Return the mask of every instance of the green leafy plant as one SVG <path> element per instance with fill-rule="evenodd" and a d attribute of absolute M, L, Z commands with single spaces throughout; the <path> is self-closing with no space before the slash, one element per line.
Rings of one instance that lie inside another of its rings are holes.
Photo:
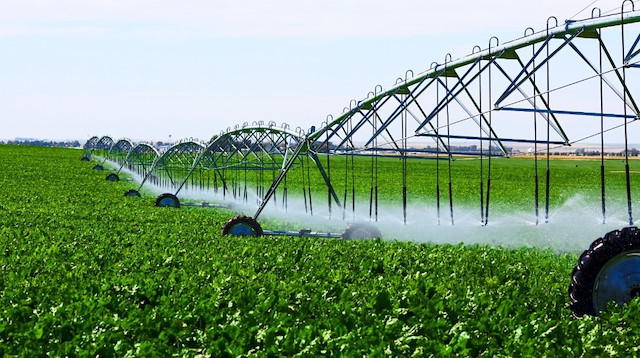
<path fill-rule="evenodd" d="M 578 253 L 557 254 L 547 250 L 455 245 L 434 245 L 382 240 L 351 241 L 284 237 L 221 237 L 221 224 L 234 214 L 220 209 L 154 207 L 152 198 L 126 198 L 121 195 L 131 183 L 105 181 L 104 173 L 91 170 L 91 163 L 79 161 L 80 151 L 70 149 L 0 146 L 0 355 L 5 356 L 255 356 L 315 356 L 319 355 L 368 356 L 582 356 L 637 355 L 640 339 L 636 318 L 640 305 L 637 299 L 598 318 L 571 319 L 566 296 L 567 284 Z M 513 164 L 511 175 L 527 176 Z M 576 169 L 568 165 L 556 173 Z"/>

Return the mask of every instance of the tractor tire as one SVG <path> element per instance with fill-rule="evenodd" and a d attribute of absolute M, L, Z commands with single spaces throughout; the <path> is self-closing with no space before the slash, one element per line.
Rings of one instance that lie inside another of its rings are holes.
<path fill-rule="evenodd" d="M 155 206 L 160 207 L 167 207 L 180 208 L 180 202 L 178 198 L 173 194 L 169 193 L 165 193 L 158 196 L 155 202 Z"/>
<path fill-rule="evenodd" d="M 118 175 L 114 173 L 111 173 L 107 175 L 106 178 L 107 181 L 119 181 L 120 179 Z"/>
<path fill-rule="evenodd" d="M 94 165 L 93 169 L 99 171 L 101 171 L 105 168 L 101 165 L 99 164 L 95 164 L 97 165 Z"/>
<path fill-rule="evenodd" d="M 347 240 L 354 240 L 371 239 L 382 238 L 382 234 L 380 232 L 376 227 L 371 224 L 365 223 L 354 223 L 345 228 L 341 235 L 341 238 Z"/>
<path fill-rule="evenodd" d="M 222 227 L 222 235 L 245 236 L 256 236 L 258 237 L 263 235 L 263 230 L 258 222 L 253 217 L 244 215 L 235 216 L 226 222 Z"/>
<path fill-rule="evenodd" d="M 580 256 L 577 264 L 573 270 L 569 287 L 569 295 L 571 311 L 574 317 L 579 318 L 585 315 L 597 316 L 607 308 L 607 303 L 613 301 L 621 305 L 630 301 L 636 297 L 640 297 L 640 230 L 635 227 L 628 227 L 621 230 L 615 230 L 608 233 L 603 237 L 596 240 Z"/>
<path fill-rule="evenodd" d="M 141 197 L 141 195 L 138 190 L 133 189 L 129 189 L 131 190 L 126 191 L 124 195 L 126 197 Z"/>

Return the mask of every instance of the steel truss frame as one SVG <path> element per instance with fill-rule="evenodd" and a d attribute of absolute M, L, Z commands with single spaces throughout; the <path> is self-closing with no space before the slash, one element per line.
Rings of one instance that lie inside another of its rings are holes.
<path fill-rule="evenodd" d="M 274 121 L 265 126 L 263 122 L 255 122 L 250 126 L 247 122 L 242 126 L 235 126 L 213 138 L 199 154 L 182 182 L 174 186 L 176 197 L 189 182 L 200 183 L 200 189 L 209 188 L 213 180 L 214 192 L 222 191 L 223 200 L 228 195 L 236 199 L 248 200 L 248 189 L 247 172 L 256 172 L 254 180 L 259 207 L 256 218 L 271 199 L 276 202 L 276 189 L 283 181 L 286 185 L 282 190 L 282 205 L 286 206 L 287 195 L 286 180 L 286 174 L 292 168 L 304 165 L 301 154 L 309 156 L 325 179 L 325 183 L 337 202 L 338 198 L 333 190 L 331 183 L 319 161 L 316 153 L 309 151 L 310 147 L 307 134 L 299 127 L 293 132 L 287 124 L 277 127 Z M 271 182 L 265 179 L 265 173 L 271 173 Z M 270 182 L 268 188 L 262 183 Z"/>
<path fill-rule="evenodd" d="M 100 138 L 96 136 L 92 136 L 83 146 L 83 157 L 88 158 L 91 154 L 96 145 L 100 139 Z"/>
<path fill-rule="evenodd" d="M 153 145 L 146 143 L 138 143 L 128 154 L 125 160 L 126 165 L 128 170 L 137 174 L 144 178 L 150 171 L 153 165 L 160 156 L 159 152 Z"/>
<path fill-rule="evenodd" d="M 353 157 L 361 155 L 371 156 L 372 184 L 369 211 L 372 216 L 374 205 L 377 219 L 377 158 L 392 156 L 402 161 L 403 209 L 406 223 L 407 191 L 407 159 L 436 159 L 436 190 L 438 217 L 440 223 L 440 175 L 448 185 L 450 220 L 454 224 L 451 162 L 461 155 L 479 158 L 481 222 L 489 222 L 492 159 L 511 156 L 509 145 L 532 145 L 535 158 L 535 202 L 536 224 L 539 216 L 539 185 L 544 184 L 544 220 L 549 218 L 550 152 L 558 146 L 570 146 L 587 138 L 600 136 L 604 153 L 604 133 L 624 127 L 624 134 L 629 222 L 633 224 L 628 161 L 628 124 L 638 119 L 640 114 L 633 82 L 627 79 L 630 71 L 640 66 L 640 30 L 632 24 L 640 23 L 640 11 L 622 11 L 616 14 L 601 16 L 594 10 L 591 18 L 559 24 L 555 17 L 550 17 L 544 30 L 536 32 L 529 27 L 522 38 L 502 44 L 495 36 L 490 39 L 487 48 L 475 47 L 470 55 L 454 60 L 448 53 L 442 63 L 433 62 L 428 70 L 417 75 L 409 70 L 386 91 L 379 85 L 361 101 L 352 100 L 339 117 L 329 116 L 319 129 L 291 131 L 288 126 L 278 127 L 272 122 L 265 126 L 261 121 L 229 128 L 207 144 L 181 143 L 171 148 L 156 160 L 139 187 L 156 171 L 164 170 L 169 183 L 179 193 L 190 181 L 203 187 L 203 173 L 213 173 L 214 182 L 220 180 L 223 194 L 247 200 L 246 172 L 274 172 L 269 189 L 257 188 L 259 206 L 253 218 L 258 216 L 284 182 L 282 193 L 286 197 L 287 172 L 311 159 L 326 183 L 329 212 L 333 203 L 345 210 L 348 204 L 347 185 L 355 182 L 354 178 L 344 177 L 344 194 L 341 201 L 334 187 L 341 181 L 331 176 L 331 161 L 344 161 L 345 172 L 354 170 Z M 538 156 L 546 157 L 545 180 L 539 179 Z M 190 168 L 181 179 L 170 174 L 170 168 Z M 604 159 L 602 168 L 602 213 L 605 218 Z M 474 152 L 458 150 L 465 143 L 473 143 Z M 245 172 L 244 190 L 238 185 L 240 172 Z M 352 186 L 351 208 L 355 211 L 355 190 Z M 593 126 L 593 130 L 587 137 L 582 133 Z M 319 154 L 326 156 L 326 165 L 321 162 Z M 579 73 L 578 77 L 571 77 L 574 70 Z"/>
<path fill-rule="evenodd" d="M 205 145 L 191 139 L 178 142 L 169 148 L 155 160 L 144 176 L 137 190 L 139 192 L 148 180 L 151 184 L 168 186 L 176 188 L 187 175 L 190 169 L 194 164 L 199 155 L 204 150 Z M 149 148 L 145 147 L 145 153 L 150 153 Z M 147 166 L 148 160 L 145 164 Z"/>
<path fill-rule="evenodd" d="M 624 127 L 626 173 L 629 178 L 628 159 L 627 124 L 638 119 L 640 113 L 632 87 L 626 78 L 628 70 L 640 67 L 638 58 L 640 37 L 637 26 L 630 29 L 624 28 L 640 21 L 640 12 L 632 11 L 598 17 L 594 8 L 592 18 L 559 24 L 554 16 L 547 19 L 547 29 L 535 33 L 530 27 L 522 38 L 500 45 L 496 37 L 491 38 L 486 49 L 475 46 L 472 54 L 457 60 L 447 54 L 444 63 L 433 63 L 430 69 L 416 76 L 410 70 L 387 91 L 378 86 L 362 101 L 352 101 L 336 119 L 329 117 L 320 129 L 309 135 L 307 152 L 322 152 L 334 156 L 371 155 L 375 157 L 394 155 L 406 163 L 408 157 L 425 156 L 448 161 L 449 205 L 453 224 L 453 204 L 450 166 L 454 155 L 462 154 L 452 147 L 455 143 L 474 142 L 481 149 L 476 153 L 463 153 L 480 157 L 482 177 L 486 177 L 486 184 L 481 184 L 481 214 L 483 223 L 488 224 L 491 182 L 491 158 L 510 156 L 506 143 L 534 145 L 536 160 L 536 223 L 538 219 L 538 154 L 547 157 L 544 217 L 547 222 L 549 214 L 549 175 L 548 157 L 552 149 L 558 146 L 570 146 L 585 139 L 567 128 L 565 123 L 578 119 L 586 123 L 591 118 L 600 119 L 601 125 L 593 134 L 601 136 L 612 129 Z M 599 110 L 586 110 L 572 99 L 577 98 L 600 99 Z M 562 66 L 582 67 L 581 78 L 564 79 Z M 629 222 L 633 223 L 630 184 L 627 178 L 627 195 Z M 406 221 L 406 164 L 403 164 L 403 199 Z M 432 140 L 436 148 L 412 145 L 421 138 Z M 508 130 L 517 121 L 534 130 Z M 605 108 L 603 100 L 607 95 L 620 103 Z M 632 34 L 632 45 L 625 41 L 625 31 Z M 604 174 L 602 180 L 604 219 Z M 588 81 L 593 85 L 585 88 L 583 83 Z"/>
<path fill-rule="evenodd" d="M 103 159 L 102 163 L 103 165 L 107 160 L 117 165 L 121 168 L 125 165 L 126 159 L 131 151 L 134 147 L 133 143 L 128 139 L 124 138 L 119 140 L 109 148 L 107 155 Z"/>

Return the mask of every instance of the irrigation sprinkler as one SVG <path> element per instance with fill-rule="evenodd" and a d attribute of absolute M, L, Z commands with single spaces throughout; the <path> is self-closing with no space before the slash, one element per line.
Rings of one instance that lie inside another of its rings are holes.
<path fill-rule="evenodd" d="M 114 142 L 112 138 L 108 136 L 104 136 L 100 138 L 91 151 L 91 155 L 95 156 L 102 160 L 100 163 L 93 166 L 93 169 L 100 171 L 105 170 L 103 165 L 111 149 L 114 145 Z"/>
<path fill-rule="evenodd" d="M 106 177 L 106 181 L 120 181 L 119 175 L 121 168 L 126 164 L 126 160 L 130 152 L 134 147 L 133 143 L 127 139 L 120 139 L 109 149 L 108 153 L 100 164 L 99 164 L 102 168 L 107 161 L 119 166 L 118 172 L 114 173 L 109 173 Z"/>
<path fill-rule="evenodd" d="M 277 178 L 283 167 L 290 166 L 294 167 L 305 165 L 295 152 L 302 147 L 302 130 L 290 131 L 288 124 L 278 127 L 272 122 L 266 126 L 261 122 L 255 122 L 251 126 L 247 123 L 228 130 L 213 138 L 195 159 L 183 180 L 175 185 L 175 191 L 170 193 L 174 198 L 191 188 L 203 195 L 208 195 L 222 202 L 235 202 L 247 205 L 251 202 L 263 207 L 271 201 L 275 206 L 280 205 L 286 209 L 288 204 L 287 170 L 281 177 Z M 285 183 L 281 191 L 274 190 L 266 196 L 267 189 L 275 180 Z M 189 202 L 189 205 L 215 206 L 217 204 Z M 312 210 L 311 197 L 304 202 L 308 210 Z M 304 197 L 308 196 L 308 184 L 302 190 Z"/>
<path fill-rule="evenodd" d="M 626 202 L 625 223 L 634 224 L 629 139 L 640 113 L 636 100 L 640 62 L 640 12 L 633 10 L 603 15 L 592 11 L 591 18 L 559 23 L 556 17 L 549 17 L 543 30 L 526 29 L 523 37 L 505 43 L 491 36 L 486 49 L 476 45 L 468 56 L 455 59 L 449 54 L 422 73 L 405 72 L 388 90 L 378 86 L 361 101 L 351 100 L 338 117 L 329 116 L 321 127 L 304 130 L 258 122 L 230 127 L 205 145 L 185 142 L 168 149 L 154 164 L 140 184 L 150 181 L 174 189 L 158 197 L 155 205 L 180 207 L 179 194 L 187 196 L 189 189 L 228 202 L 240 203 L 256 213 L 232 217 L 222 228 L 225 235 L 281 235 L 348 238 L 379 237 L 383 234 L 373 227 L 388 207 L 402 209 L 383 214 L 399 216 L 403 225 L 412 225 L 411 207 L 436 207 L 433 217 L 420 216 L 421 221 L 433 220 L 438 225 L 457 225 L 456 207 L 478 206 L 480 228 L 491 225 L 495 213 L 508 207 L 514 194 L 500 188 L 501 180 L 518 180 L 519 186 L 528 193 L 526 205 L 536 226 L 551 222 L 558 199 L 555 188 L 562 184 L 551 166 L 550 156 L 569 147 L 575 147 L 592 139 L 599 141 L 601 169 L 593 179 L 601 194 L 597 204 L 602 223 L 610 223 L 607 206 L 617 199 Z M 597 240 L 582 256 L 572 276 L 570 294 L 574 315 L 597 314 L 610 299 L 622 303 L 639 294 L 638 230 L 629 228 L 612 232 Z M 356 222 L 366 221 L 366 225 L 350 226 L 340 234 L 310 231 L 265 231 L 257 220 L 267 208 Z M 513 179 L 499 166 L 509 158 L 521 155 L 533 156 L 530 177 Z M 623 162 L 605 159 L 607 144 L 622 143 Z M 608 190 L 616 172 L 624 173 L 625 195 Z M 480 196 L 470 204 L 460 199 L 466 191 Z M 615 276 L 624 277 L 623 284 L 615 284 Z M 378 204 L 384 194 L 385 208 Z M 447 207 L 447 216 L 440 212 Z"/>
<path fill-rule="evenodd" d="M 118 166 L 117 172 L 106 175 L 106 180 L 111 181 L 120 181 L 120 172 L 124 169 L 130 172 L 141 177 L 145 176 L 153 164 L 159 156 L 157 149 L 150 144 L 144 143 L 139 143 L 135 145 L 127 139 L 120 139 L 114 146 L 110 152 L 108 159 L 114 164 Z M 131 195 L 133 196 L 139 196 L 139 194 Z M 130 192 L 135 192 L 135 190 L 130 190 Z"/>
<path fill-rule="evenodd" d="M 85 161 L 89 161 L 92 156 L 96 157 L 101 160 L 92 168 L 95 170 L 104 170 L 104 163 L 109 162 L 118 168 L 116 172 L 107 174 L 106 181 L 117 181 L 121 180 L 119 175 L 123 169 L 128 171 L 135 175 L 142 177 L 146 176 L 153 164 L 159 156 L 158 150 L 154 148 L 152 144 L 142 143 L 134 145 L 129 139 L 123 138 L 114 143 L 110 137 L 106 136 L 100 137 L 94 136 L 85 143 L 81 160 Z M 129 190 L 124 196 L 140 196 L 138 190 Z"/>
<path fill-rule="evenodd" d="M 153 145 L 146 143 L 138 143 L 128 154 L 122 166 L 118 169 L 117 176 L 125 166 L 128 171 L 142 178 L 146 178 L 150 173 L 151 169 L 160 156 L 159 152 Z M 125 192 L 124 196 L 139 197 L 141 196 L 139 189 L 130 189 Z"/>
<path fill-rule="evenodd" d="M 251 156 L 255 158 L 261 158 L 259 170 L 281 168 L 266 192 L 253 216 L 240 215 L 232 218 L 222 226 L 222 233 L 239 236 L 266 236 L 270 235 L 352 239 L 375 238 L 383 237 L 379 230 L 369 223 L 351 223 L 342 233 L 322 232 L 313 231 L 309 229 L 303 229 L 296 231 L 270 230 L 263 230 L 257 219 L 271 200 L 277 205 L 275 198 L 279 184 L 284 183 L 282 194 L 283 198 L 283 207 L 286 211 L 287 189 L 286 182 L 287 174 L 296 171 L 300 174 L 302 194 L 305 211 L 313 216 L 313 203 L 311 187 L 310 168 L 313 163 L 327 188 L 328 202 L 329 207 L 332 202 L 338 207 L 342 207 L 341 202 L 330 180 L 330 172 L 325 170 L 318 155 L 318 151 L 313 149 L 310 140 L 310 135 L 314 133 L 315 128 L 310 129 L 308 134 L 301 130 L 292 133 L 285 128 L 262 131 L 263 137 L 254 142 L 254 148 L 260 148 L 258 152 L 269 156 Z M 247 165 L 249 156 L 239 158 L 243 165 Z M 218 144 L 213 144 L 209 149 L 215 148 L 222 149 Z M 280 149 L 275 152 L 266 149 L 285 148 L 285 152 Z M 277 159 L 271 162 L 265 162 L 266 157 Z M 241 133 L 228 132 L 229 136 L 234 136 Z M 216 154 L 221 157 L 221 151 Z M 268 143 L 263 140 L 269 138 Z M 252 132 L 244 132 L 248 134 Z M 256 192 L 264 192 L 260 190 Z"/>
<path fill-rule="evenodd" d="M 81 158 L 82 161 L 89 161 L 93 150 L 95 149 L 96 145 L 100 139 L 96 136 L 92 136 L 83 146 L 83 154 Z"/>
<path fill-rule="evenodd" d="M 179 142 L 168 148 L 165 152 L 158 156 L 158 151 L 149 145 L 142 145 L 137 147 L 132 151 L 133 156 L 128 158 L 131 165 L 137 167 L 138 174 L 144 174 L 142 179 L 138 188 L 129 190 L 125 194 L 125 196 L 141 196 L 140 192 L 146 183 L 148 183 L 163 188 L 175 188 L 187 174 L 194 161 L 204 148 L 203 144 L 193 139 L 187 139 Z M 179 208 L 181 204 L 177 196 L 171 193 L 164 193 L 156 198 L 155 206 Z"/>
<path fill-rule="evenodd" d="M 113 139 L 108 136 L 104 136 L 100 138 L 96 136 L 89 139 L 83 146 L 83 154 L 81 158 L 82 161 L 89 161 L 92 156 L 96 156 L 99 158 L 105 158 L 111 148 L 114 144 Z M 93 167 L 94 170 L 103 170 L 103 165 L 98 164 Z"/>
<path fill-rule="evenodd" d="M 436 65 L 423 73 L 398 79 L 392 88 L 377 92 L 362 101 L 351 101 L 340 116 L 310 135 L 304 147 L 296 156 L 307 153 L 319 153 L 327 147 L 328 163 L 339 162 L 343 165 L 342 175 L 329 175 L 327 180 L 341 196 L 343 218 L 353 217 L 357 207 L 354 158 L 358 156 L 397 157 L 401 164 L 398 169 L 398 180 L 402 182 L 398 192 L 402 202 L 403 220 L 406 224 L 407 200 L 411 193 L 409 163 L 416 163 L 425 158 L 435 159 L 436 195 L 440 207 L 440 173 L 444 174 L 447 190 L 444 202 L 448 207 L 450 224 L 454 225 L 454 202 L 456 186 L 451 174 L 457 160 L 476 156 L 481 178 L 480 201 L 481 224 L 488 225 L 490 218 L 490 209 L 495 189 L 492 184 L 495 159 L 509 157 L 515 148 L 530 145 L 534 147 L 535 167 L 539 154 L 544 156 L 546 165 L 544 179 L 539 180 L 536 169 L 532 206 L 538 223 L 539 208 L 538 185 L 544 185 L 544 221 L 549 222 L 552 176 L 549 167 L 549 158 L 554 148 L 580 143 L 587 135 L 612 131 L 627 124 L 637 118 L 638 111 L 631 89 L 623 75 L 636 53 L 630 51 L 624 63 L 612 59 L 606 64 L 598 60 L 600 52 L 608 53 L 610 47 L 624 48 L 615 35 L 605 38 L 602 32 L 618 32 L 623 24 L 640 21 L 638 13 L 624 13 L 559 24 L 555 17 L 549 17 L 545 31 L 535 32 L 529 28 L 519 40 L 503 43 L 493 36 L 487 49 L 474 48 L 472 55 L 455 60 L 448 54 L 443 64 Z M 568 65 L 577 72 L 574 78 L 566 78 L 554 72 L 555 68 Z M 599 98 L 622 101 L 622 106 L 606 110 L 599 105 Z M 601 129 L 587 121 L 593 117 L 610 119 Z M 470 143 L 481 150 L 459 150 Z M 606 86 L 589 86 L 590 82 L 602 81 Z M 423 140 L 433 140 L 433 148 L 424 145 Z M 533 122 L 533 131 L 521 130 Z M 578 131 L 570 125 L 581 120 Z M 369 167 L 368 171 L 374 179 L 376 170 Z M 444 171 L 439 163 L 446 160 Z M 574 98 L 586 99 L 577 104 Z M 629 204 L 629 218 L 632 223 L 631 208 Z M 538 120 L 544 121 L 544 125 L 538 126 Z M 307 193 L 303 193 L 303 200 L 307 201 Z M 284 167 L 284 175 L 291 169 Z M 274 180 L 274 188 L 281 184 Z M 369 193 L 376 190 L 372 184 Z M 365 174 L 361 168 L 357 175 Z M 254 217 L 260 216 L 260 208 Z"/>
<path fill-rule="evenodd" d="M 279 127 L 272 122 L 266 126 L 261 122 L 256 122 L 251 125 L 247 123 L 231 128 L 215 137 L 205 146 L 196 145 L 192 142 L 182 143 L 169 149 L 156 161 L 141 185 L 148 180 L 156 180 L 161 175 L 170 179 L 169 187 L 174 190 L 162 194 L 156 198 L 156 206 L 168 206 L 176 208 L 183 206 L 228 207 L 233 203 L 245 206 L 257 205 L 255 217 L 240 216 L 232 218 L 225 226 L 225 233 L 238 234 L 281 235 L 331 237 L 379 237 L 379 231 L 367 230 L 367 226 L 353 227 L 341 234 L 317 233 L 307 229 L 296 231 L 266 231 L 261 229 L 256 219 L 268 204 L 287 210 L 289 197 L 292 193 L 288 186 L 288 175 L 292 175 L 296 178 L 294 183 L 301 184 L 299 192 L 303 198 L 305 211 L 313 214 L 313 204 L 311 184 L 311 166 L 315 165 L 314 174 L 319 173 L 328 189 L 329 200 L 340 207 L 340 200 L 320 162 L 317 152 L 309 151 L 308 133 L 299 128 L 293 131 L 285 124 Z M 139 195 L 139 191 L 129 190 L 127 195 Z M 191 197 L 192 201 L 182 201 L 178 196 L 187 198 Z M 202 201 L 203 196 L 214 201 Z M 201 200 L 193 201 L 194 194 Z"/>
<path fill-rule="evenodd" d="M 308 136 L 302 146 L 294 152 L 294 158 L 309 153 L 327 153 L 328 181 L 339 195 L 343 219 L 355 217 L 354 212 L 363 211 L 355 189 L 355 176 L 376 176 L 375 159 L 394 157 L 398 159 L 396 191 L 402 206 L 403 223 L 407 223 L 407 201 L 413 190 L 424 190 L 411 185 L 416 175 L 435 175 L 436 204 L 449 206 L 449 225 L 454 225 L 454 203 L 457 190 L 463 190 L 454 177 L 456 162 L 475 158 L 480 175 L 480 224 L 489 225 L 496 197 L 507 195 L 496 187 L 496 161 L 527 152 L 523 148 L 532 147 L 534 171 L 531 186 L 531 206 L 535 224 L 548 223 L 552 217 L 554 176 L 550 163 L 550 156 L 554 150 L 579 144 L 590 138 L 601 138 L 601 161 L 604 168 L 604 140 L 624 142 L 624 167 L 629 225 L 633 224 L 628 140 L 631 123 L 640 117 L 635 98 L 636 82 L 630 80 L 633 71 L 640 67 L 638 44 L 640 40 L 637 24 L 640 20 L 640 13 L 632 11 L 558 24 L 556 17 L 549 17 L 544 31 L 527 30 L 522 38 L 504 43 L 493 37 L 486 49 L 474 48 L 472 55 L 455 60 L 449 55 L 439 64 L 420 74 L 401 78 L 389 89 L 377 92 L 361 101 L 351 101 L 342 114 Z M 626 253 L 604 272 L 623 272 L 628 267 L 640 268 Z M 606 222 L 606 172 L 603 168 L 600 174 L 602 222 Z M 370 167 L 356 167 L 354 159 L 358 156 L 375 156 Z M 615 293 L 627 288 L 627 296 L 637 295 L 636 280 L 632 277 L 630 286 L 612 288 Z M 446 182 L 447 192 L 441 204 L 441 179 Z M 544 175 L 538 176 L 539 155 L 542 159 Z M 292 169 L 284 165 L 280 178 Z M 608 300 L 612 293 L 603 293 L 603 300 Z M 571 306 L 579 307 L 585 300 L 579 300 Z M 424 139 L 433 141 L 432 146 L 424 145 Z M 429 165 L 424 159 L 435 160 L 435 165 Z M 276 179 L 271 190 L 281 185 Z M 372 184 L 369 193 L 379 189 Z M 251 219 L 257 220 L 260 208 Z M 370 199 L 368 213 L 373 212 Z M 623 239 L 625 244 L 636 239 Z M 440 209 L 436 217 L 440 224 Z M 580 288 L 590 286 L 581 282 Z"/>

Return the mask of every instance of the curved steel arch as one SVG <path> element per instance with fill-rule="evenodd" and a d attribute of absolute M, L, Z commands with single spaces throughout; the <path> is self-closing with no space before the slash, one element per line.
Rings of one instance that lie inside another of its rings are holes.
<path fill-rule="evenodd" d="M 94 149 L 103 150 L 110 150 L 111 148 L 114 144 L 114 140 L 109 136 L 102 136 L 96 144 L 94 148 Z"/>
<path fill-rule="evenodd" d="M 291 131 L 286 124 L 281 127 L 276 127 L 273 121 L 266 126 L 256 122 L 250 127 L 247 122 L 242 126 L 237 125 L 233 129 L 229 128 L 224 132 L 212 139 L 196 160 L 187 175 L 177 188 L 175 195 L 179 193 L 188 182 L 202 190 L 210 188 L 212 180 L 215 193 L 221 187 L 224 199 L 228 194 L 235 198 L 242 197 L 248 201 L 248 191 L 247 187 L 248 177 L 247 171 L 251 172 L 252 181 L 261 183 L 265 181 L 263 172 L 271 171 L 274 179 L 276 171 L 280 171 L 290 158 L 297 158 L 294 151 L 304 139 L 302 131 Z M 257 184 L 256 193 L 261 197 L 264 193 L 264 188 Z"/>
<path fill-rule="evenodd" d="M 103 150 L 103 152 L 107 151 L 106 152 L 100 165 L 101 167 L 108 161 L 114 164 L 119 166 L 118 173 L 122 167 L 125 163 L 126 158 L 133 147 L 132 142 L 127 139 L 120 139 L 115 143 L 110 146 L 108 150 Z M 107 147 L 110 138 L 106 137 L 102 137 L 105 138 L 103 144 L 98 143 L 99 146 Z"/>
<path fill-rule="evenodd" d="M 196 163 L 208 169 L 270 169 L 282 167 L 282 161 L 303 138 L 300 133 L 283 128 L 257 126 L 259 127 L 246 127 L 229 131 L 221 134 L 209 143 Z"/>
<path fill-rule="evenodd" d="M 178 167 L 191 167 L 197 156 L 206 147 L 201 143 L 190 140 L 179 142 L 170 147 L 160 156 L 156 162 L 155 167 L 158 168 L 175 166 Z"/>
<path fill-rule="evenodd" d="M 105 159 L 112 161 L 119 165 L 121 168 L 123 164 L 124 165 L 129 154 L 134 147 L 134 144 L 128 139 L 124 138 L 117 141 L 111 148 L 106 158 Z"/>
<path fill-rule="evenodd" d="M 143 178 L 147 176 L 153 165 L 160 156 L 159 152 L 153 145 L 146 143 L 138 143 L 128 154 L 125 160 L 126 165 L 128 170 L 135 173 Z"/>
<path fill-rule="evenodd" d="M 94 136 L 87 140 L 83 146 L 83 149 L 88 150 L 94 149 L 96 144 L 97 144 L 100 139 L 98 136 Z"/>
<path fill-rule="evenodd" d="M 124 151 L 128 152 L 136 146 L 130 140 L 126 138 L 122 138 L 117 141 L 111 149 L 112 150 Z"/>
<path fill-rule="evenodd" d="M 138 189 L 139 192 L 142 187 L 149 178 L 154 184 L 176 188 L 187 175 L 190 169 L 194 164 L 196 160 L 205 147 L 203 144 L 192 140 L 186 140 L 177 143 L 170 147 L 155 160 L 153 164 L 144 177 Z"/>
<path fill-rule="evenodd" d="M 92 153 L 92 152 L 96 145 L 99 140 L 99 137 L 95 136 L 94 136 L 87 140 L 83 146 L 83 160 L 88 160 Z"/>
<path fill-rule="evenodd" d="M 151 144 L 142 142 L 137 144 L 128 154 L 126 160 L 129 164 L 134 165 L 152 165 L 160 156 L 158 150 Z"/>
<path fill-rule="evenodd" d="M 102 159 L 106 158 L 107 157 L 110 150 L 113 146 L 114 144 L 114 140 L 109 136 L 103 136 L 97 141 L 91 150 L 91 154 L 95 153 Z"/>

